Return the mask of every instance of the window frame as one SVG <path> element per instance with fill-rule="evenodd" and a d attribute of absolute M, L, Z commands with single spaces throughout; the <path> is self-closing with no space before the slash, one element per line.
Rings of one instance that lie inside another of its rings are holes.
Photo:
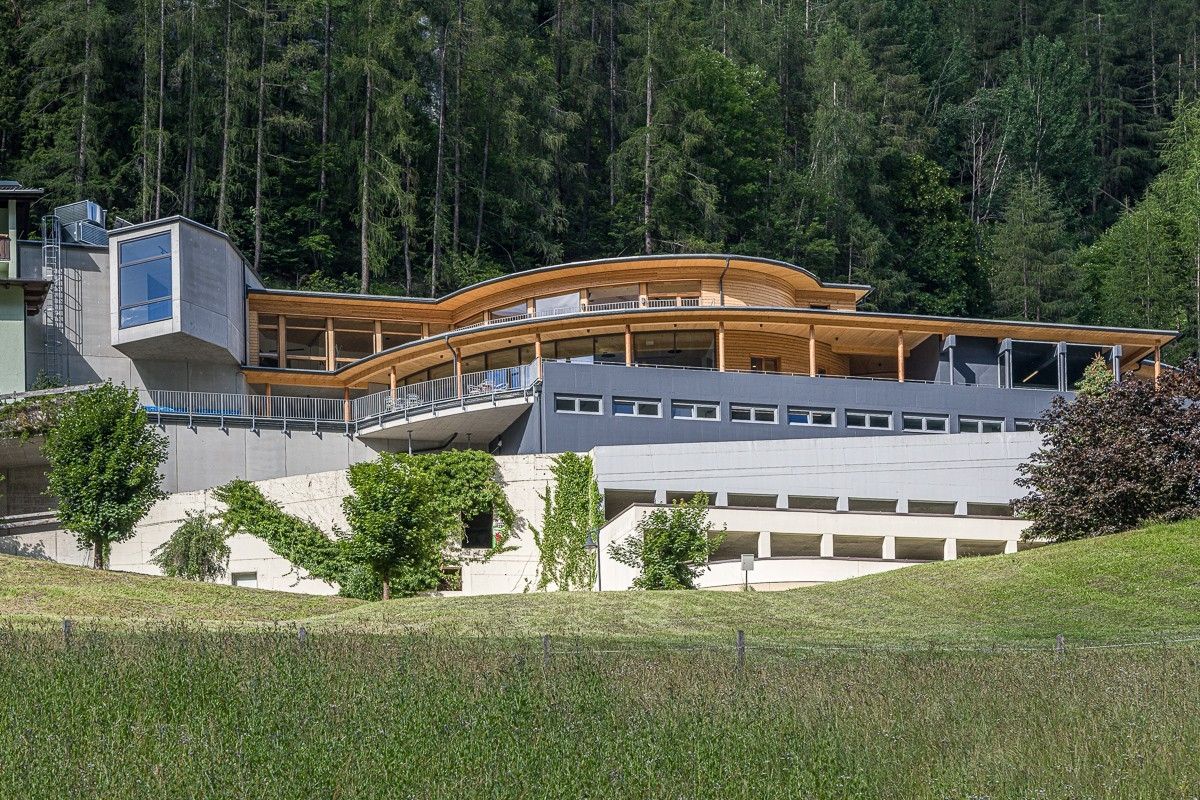
<path fill-rule="evenodd" d="M 769 424 L 774 425 L 779 423 L 778 406 L 730 402 L 729 407 L 729 421 L 747 424 L 759 424 L 764 425 Z M 736 415 L 739 411 L 749 411 L 750 419 L 738 419 Z M 758 412 L 769 412 L 771 417 L 769 420 L 763 419 L 757 419 Z"/>
<path fill-rule="evenodd" d="M 787 408 L 787 424 L 793 426 L 818 427 L 836 427 L 836 410 L 803 406 L 789 406 Z M 809 422 L 798 422 L 792 420 L 792 414 L 804 413 L 809 417 Z M 829 420 L 827 423 L 817 422 L 813 421 L 813 417 L 817 414 L 826 415 Z"/>
<path fill-rule="evenodd" d="M 720 403 L 707 401 L 671 400 L 671 418 L 678 420 L 708 422 L 721 422 Z M 713 408 L 714 416 L 709 417 L 699 416 L 695 413 L 698 408 Z M 675 413 L 678 408 L 691 408 L 692 413 L 688 415 L 682 415 Z"/>
<path fill-rule="evenodd" d="M 662 418 L 662 399 L 623 397 L 613 397 L 611 401 L 612 415 L 616 417 L 635 418 Z M 628 412 L 618 411 L 618 404 L 630 404 L 633 409 Z M 641 413 L 642 406 L 653 406 L 655 413 Z"/>
<path fill-rule="evenodd" d="M 562 394 L 554 394 L 554 412 L 564 414 L 572 414 L 598 416 L 603 414 L 603 397 L 594 395 Z M 597 403 L 597 410 L 593 411 L 581 410 L 581 401 L 593 401 Z M 559 407 L 559 403 L 563 400 L 573 401 L 575 407 L 571 409 L 563 409 Z"/>
<path fill-rule="evenodd" d="M 117 244 L 117 292 L 118 296 L 117 323 L 120 330 L 130 329 L 150 324 L 171 320 L 174 316 L 175 306 L 174 302 L 175 282 L 174 238 L 172 230 L 166 230 L 122 241 Z M 134 267 L 166 258 L 168 281 L 166 297 L 161 296 L 134 303 L 125 303 L 124 275 L 127 268 Z M 165 236 L 168 251 L 126 261 L 122 256 L 125 246 L 154 239 Z M 126 323 L 123 317 L 127 310 L 147 308 L 147 319 L 143 321 Z M 166 302 L 169 312 L 164 316 L 149 318 L 149 308 Z"/>
<path fill-rule="evenodd" d="M 987 417 L 959 416 L 959 433 L 995 433 L 1004 431 L 1005 421 L 1003 418 Z M 984 430 L 984 423 L 990 423 L 999 426 L 996 430 L 992 431 Z M 963 425 L 969 425 L 974 424 L 978 425 L 978 430 L 965 430 Z"/>
<path fill-rule="evenodd" d="M 862 430 L 894 430 L 893 412 L 887 411 L 874 411 L 866 410 L 852 409 L 845 411 L 845 427 L 849 429 Z M 877 426 L 871 424 L 871 418 L 884 418 L 887 422 L 886 426 Z M 863 424 L 859 425 L 853 424 L 850 420 L 851 416 L 862 416 L 864 420 Z"/>
<path fill-rule="evenodd" d="M 921 412 L 901 412 L 901 431 L 909 433 L 948 433 L 950 426 L 949 416 L 944 414 Z M 907 423 L 911 420 L 920 420 L 921 428 L 909 428 Z M 929 428 L 930 420 L 940 421 L 942 425 L 941 429 Z"/>

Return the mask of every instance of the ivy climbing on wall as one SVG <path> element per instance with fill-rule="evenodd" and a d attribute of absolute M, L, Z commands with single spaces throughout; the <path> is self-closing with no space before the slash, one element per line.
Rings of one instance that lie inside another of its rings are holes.
<path fill-rule="evenodd" d="M 541 591 L 553 588 L 562 591 L 593 588 L 596 574 L 596 556 L 585 548 L 588 536 L 604 525 L 602 499 L 596 481 L 591 457 L 568 452 L 555 458 L 551 469 L 555 481 L 541 496 L 544 504 L 542 528 L 532 530 L 534 541 L 539 551 L 539 565 L 536 589 Z"/>

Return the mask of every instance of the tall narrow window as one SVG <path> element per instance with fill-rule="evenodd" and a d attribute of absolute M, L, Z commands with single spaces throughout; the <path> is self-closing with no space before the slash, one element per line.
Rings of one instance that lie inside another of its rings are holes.
<path fill-rule="evenodd" d="M 119 247 L 119 327 L 128 328 L 168 319 L 172 317 L 172 284 L 171 239 L 170 233 L 162 233 L 121 243 Z"/>

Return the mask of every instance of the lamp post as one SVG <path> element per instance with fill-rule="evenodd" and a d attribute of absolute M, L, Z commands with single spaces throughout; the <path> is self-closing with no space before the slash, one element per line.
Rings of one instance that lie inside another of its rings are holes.
<path fill-rule="evenodd" d="M 596 591 L 602 591 L 601 572 L 601 557 L 599 535 L 599 528 L 592 528 L 587 533 L 584 544 L 584 549 L 590 553 L 595 552 L 596 556 Z"/>

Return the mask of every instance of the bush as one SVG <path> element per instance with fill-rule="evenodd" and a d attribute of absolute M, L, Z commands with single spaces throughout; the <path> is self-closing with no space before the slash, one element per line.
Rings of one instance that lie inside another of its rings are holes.
<path fill-rule="evenodd" d="M 231 551 L 227 541 L 227 534 L 212 516 L 204 513 L 188 511 L 185 515 L 185 520 L 165 543 L 154 550 L 150 561 L 161 569 L 164 575 L 198 581 L 211 581 L 221 578 L 225 575 Z"/>
<path fill-rule="evenodd" d="M 695 578 L 708 568 L 708 560 L 725 538 L 724 530 L 714 533 L 708 523 L 708 495 L 699 493 L 685 503 L 677 502 L 670 507 L 655 509 L 638 523 L 636 535 L 623 542 L 610 545 L 609 554 L 618 562 L 641 571 L 633 583 L 635 589 L 693 589 Z"/>
<path fill-rule="evenodd" d="M 1170 520 L 1200 515 L 1200 365 L 1193 359 L 1178 370 L 1164 372 L 1157 387 L 1151 381 L 1129 380 L 1104 386 L 1099 381 L 1070 403 L 1058 397 L 1037 425 L 1044 438 L 1042 446 L 1021 469 L 1018 484 L 1031 492 L 1014 502 L 1017 512 L 1031 521 L 1025 537 L 1064 541 L 1128 530 L 1150 519 Z"/>

